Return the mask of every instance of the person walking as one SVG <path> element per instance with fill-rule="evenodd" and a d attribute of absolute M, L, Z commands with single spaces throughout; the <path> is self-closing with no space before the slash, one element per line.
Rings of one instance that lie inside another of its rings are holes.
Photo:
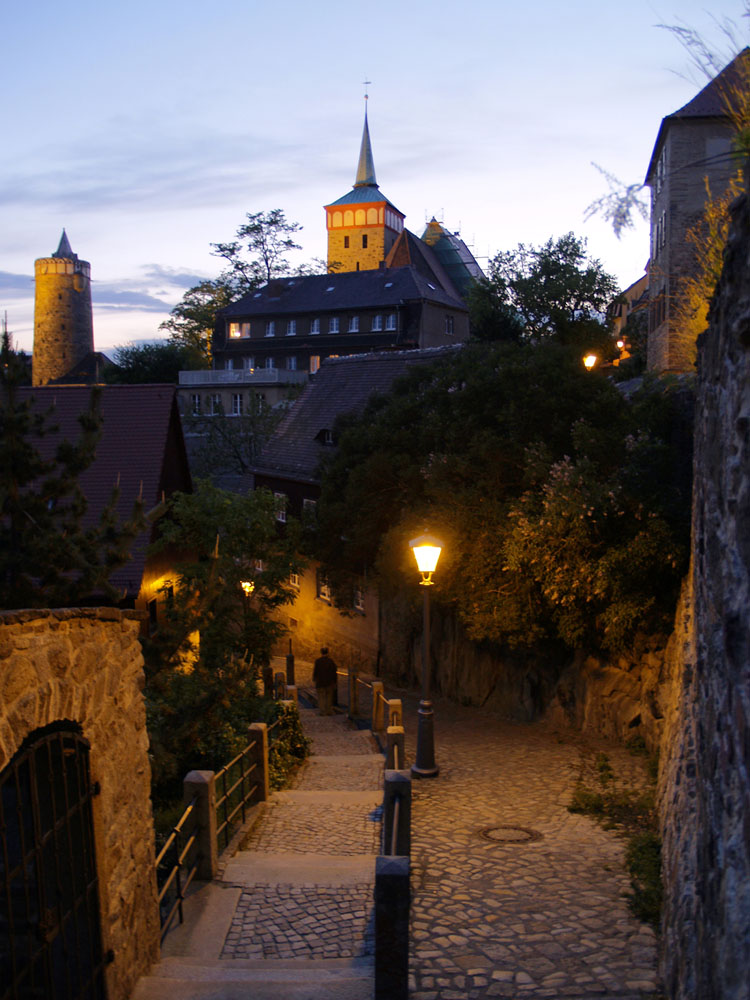
<path fill-rule="evenodd" d="M 328 654 L 328 647 L 324 646 L 321 650 L 321 656 L 314 661 L 313 680 L 317 692 L 319 715 L 331 715 L 333 710 L 333 698 L 337 685 L 337 667 L 334 661 Z"/>

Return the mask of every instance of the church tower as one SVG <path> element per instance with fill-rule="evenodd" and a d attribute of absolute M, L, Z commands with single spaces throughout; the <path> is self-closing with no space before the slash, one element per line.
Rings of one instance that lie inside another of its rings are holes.
<path fill-rule="evenodd" d="M 50 257 L 35 260 L 35 311 L 32 371 L 32 385 L 43 385 L 66 374 L 94 349 L 92 308 L 90 282 L 90 262 L 80 260 L 72 250 L 64 229 L 58 248 Z"/>
<path fill-rule="evenodd" d="M 380 192 L 376 179 L 366 110 L 358 167 L 354 187 L 349 193 L 325 207 L 328 233 L 328 266 L 339 264 L 338 271 L 353 271 L 379 268 L 403 229 L 404 215 Z"/>

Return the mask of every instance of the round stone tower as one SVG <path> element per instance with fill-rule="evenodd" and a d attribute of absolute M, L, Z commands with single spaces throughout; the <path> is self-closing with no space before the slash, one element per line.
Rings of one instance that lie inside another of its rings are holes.
<path fill-rule="evenodd" d="M 52 256 L 35 260 L 35 313 L 32 376 L 32 385 L 42 385 L 65 375 L 88 354 L 94 350 L 92 309 L 90 283 L 90 263 L 79 259 L 72 250 L 64 229 L 58 248 Z"/>

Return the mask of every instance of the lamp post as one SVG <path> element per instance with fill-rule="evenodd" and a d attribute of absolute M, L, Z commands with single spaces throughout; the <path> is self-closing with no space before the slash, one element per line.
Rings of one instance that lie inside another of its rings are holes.
<path fill-rule="evenodd" d="M 416 761 L 410 770 L 415 777 L 434 777 L 438 775 L 439 769 L 435 762 L 434 747 L 434 717 L 430 693 L 430 622 L 429 587 L 433 584 L 432 575 L 435 570 L 442 548 L 442 542 L 431 535 L 425 534 L 411 540 L 409 544 L 413 551 L 421 577 L 420 585 L 424 587 L 423 596 L 422 682 L 422 695 L 418 711 L 418 721 Z"/>

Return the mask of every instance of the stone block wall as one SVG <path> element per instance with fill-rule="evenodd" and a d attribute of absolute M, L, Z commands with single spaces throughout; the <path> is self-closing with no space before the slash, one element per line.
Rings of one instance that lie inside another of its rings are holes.
<path fill-rule="evenodd" d="M 740 1000 L 747 997 L 750 978 L 750 630 L 747 623 L 750 604 L 750 206 L 746 197 L 735 202 L 723 273 L 711 308 L 708 331 L 699 342 L 693 510 L 693 633 L 686 646 L 661 777 L 661 807 L 664 843 L 666 908 L 663 920 L 663 967 L 666 995 L 677 1000 Z"/>
<path fill-rule="evenodd" d="M 150 793 L 150 771 L 143 691 L 143 662 L 138 637 L 141 615 L 110 608 L 19 611 L 0 613 L 0 770 L 7 765 L 26 737 L 38 729 L 61 719 L 77 723 L 90 744 L 91 781 L 100 783 L 101 791 L 92 801 L 99 882 L 103 949 L 115 954 L 106 971 L 109 1000 L 127 1000 L 136 981 L 158 957 L 159 924 L 154 865 L 154 840 Z"/>

